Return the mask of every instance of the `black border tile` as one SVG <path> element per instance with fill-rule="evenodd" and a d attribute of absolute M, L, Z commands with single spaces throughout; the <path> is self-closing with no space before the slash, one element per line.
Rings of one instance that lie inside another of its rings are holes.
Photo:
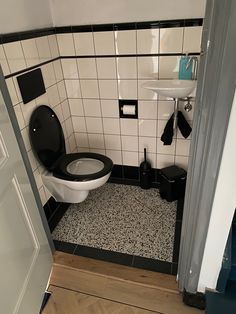
<path fill-rule="evenodd" d="M 58 207 L 53 211 L 51 216 L 49 220 L 48 221 L 49 228 L 51 232 L 53 231 L 58 224 L 61 219 L 69 207 L 70 205 L 70 203 L 59 203 Z"/>
<path fill-rule="evenodd" d="M 66 242 L 55 240 L 53 240 L 55 248 L 58 251 L 60 251 L 71 254 L 74 254 L 75 250 L 77 246 L 77 244 Z"/>
<path fill-rule="evenodd" d="M 123 178 L 123 166 L 121 165 L 116 165 L 116 163 L 113 167 L 111 175 L 112 178 Z"/>
<path fill-rule="evenodd" d="M 185 23 L 185 20 L 184 19 L 180 20 L 182 19 L 178 20 L 164 20 L 160 21 L 160 28 L 171 28 L 180 27 L 184 27 Z"/>
<path fill-rule="evenodd" d="M 173 255 L 172 261 L 175 263 L 178 263 L 179 255 L 180 244 L 181 234 L 182 225 L 182 221 L 176 221 L 175 230 L 174 240 Z"/>
<path fill-rule="evenodd" d="M 133 256 L 128 254 L 105 250 L 91 247 L 79 245 L 78 244 L 74 253 L 76 255 L 100 260 L 119 264 L 129 266 L 131 266 L 133 258 Z"/>
<path fill-rule="evenodd" d="M 182 221 L 183 214 L 184 202 L 184 198 L 180 198 L 179 200 L 178 198 L 177 205 L 177 211 L 176 220 L 178 221 Z"/>
<path fill-rule="evenodd" d="M 95 24 L 97 25 L 92 25 L 92 28 L 93 32 L 100 32 L 109 31 L 113 31 L 113 24 Z"/>
<path fill-rule="evenodd" d="M 176 276 L 178 272 L 178 264 L 176 263 L 172 263 L 171 270 L 171 274 Z"/>
<path fill-rule="evenodd" d="M 72 26 L 72 31 L 73 33 L 88 32 L 92 32 L 92 25 L 74 25 L 76 26 Z"/>
<path fill-rule="evenodd" d="M 136 23 L 117 23 L 113 25 L 113 27 L 114 31 L 125 30 L 135 30 L 136 28 Z"/>
<path fill-rule="evenodd" d="M 185 19 L 185 27 L 198 26 L 202 26 L 203 24 L 203 18 L 194 18 L 196 19 L 192 18 L 194 19 Z"/>
<path fill-rule="evenodd" d="M 61 27 L 56 27 L 55 30 L 56 34 L 71 33 L 72 31 L 72 27 L 70 26 L 59 26 Z"/>
<path fill-rule="evenodd" d="M 139 180 L 139 167 L 131 166 L 126 166 L 124 165 L 123 167 L 124 179 Z"/>
<path fill-rule="evenodd" d="M 160 28 L 160 21 L 148 21 L 146 22 L 138 22 L 137 25 L 137 29 L 147 29 Z"/>
<path fill-rule="evenodd" d="M 134 256 L 133 263 L 133 265 L 132 266 L 143 269 L 159 272 L 169 274 L 171 274 L 171 270 L 172 264 L 171 262 L 162 261 L 148 258 L 136 256 Z"/>

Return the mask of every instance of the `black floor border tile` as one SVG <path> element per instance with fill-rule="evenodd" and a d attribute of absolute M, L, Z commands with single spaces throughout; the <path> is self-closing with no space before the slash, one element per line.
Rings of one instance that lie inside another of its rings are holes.
<path fill-rule="evenodd" d="M 181 234 L 182 225 L 182 221 L 176 221 L 175 230 L 174 240 L 173 257 L 172 259 L 173 263 L 178 263 L 179 255 L 180 246 Z"/>
<path fill-rule="evenodd" d="M 57 240 L 53 240 L 55 248 L 57 251 L 61 251 L 65 253 L 74 254 L 75 250 L 76 250 L 77 244 L 68 242 L 61 241 Z"/>
<path fill-rule="evenodd" d="M 52 214 L 52 215 L 48 221 L 49 228 L 52 233 L 53 231 L 58 224 L 61 219 L 69 207 L 70 205 L 70 203 L 58 203 L 58 205 L 57 207 Z"/>
<path fill-rule="evenodd" d="M 136 256 L 134 256 L 133 267 L 144 269 L 152 271 L 160 272 L 162 273 L 171 274 L 172 270 L 172 263 L 170 262 L 162 261 L 144 257 Z"/>
<path fill-rule="evenodd" d="M 117 252 L 101 249 L 86 246 L 80 245 L 78 244 L 74 253 L 76 255 L 95 259 L 119 264 L 129 266 L 133 265 L 132 264 L 133 256 L 128 254 Z"/>

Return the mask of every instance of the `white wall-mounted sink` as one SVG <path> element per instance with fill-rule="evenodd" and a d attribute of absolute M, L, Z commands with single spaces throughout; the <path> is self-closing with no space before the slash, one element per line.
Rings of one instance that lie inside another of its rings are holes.
<path fill-rule="evenodd" d="M 192 93 L 196 86 L 196 80 L 152 80 L 154 81 L 150 81 L 143 83 L 142 87 L 153 91 L 164 97 L 177 98 L 184 98 L 188 96 Z"/>

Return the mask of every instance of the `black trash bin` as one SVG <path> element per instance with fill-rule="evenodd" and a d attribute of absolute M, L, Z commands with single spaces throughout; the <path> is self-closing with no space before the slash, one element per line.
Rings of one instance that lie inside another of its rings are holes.
<path fill-rule="evenodd" d="M 179 199 L 184 197 L 186 182 L 187 172 L 183 169 L 177 166 L 173 165 L 162 169 L 160 171 L 160 194 L 161 198 L 165 199 L 169 202 L 171 202 Z"/>

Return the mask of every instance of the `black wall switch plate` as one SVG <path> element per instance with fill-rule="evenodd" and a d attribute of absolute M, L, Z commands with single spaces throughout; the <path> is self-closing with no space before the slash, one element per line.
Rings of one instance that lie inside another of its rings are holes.
<path fill-rule="evenodd" d="M 24 105 L 25 104 L 45 93 L 46 93 L 44 82 L 41 70 L 42 69 L 38 68 L 34 70 L 26 73 L 17 77 L 17 79 Z"/>

